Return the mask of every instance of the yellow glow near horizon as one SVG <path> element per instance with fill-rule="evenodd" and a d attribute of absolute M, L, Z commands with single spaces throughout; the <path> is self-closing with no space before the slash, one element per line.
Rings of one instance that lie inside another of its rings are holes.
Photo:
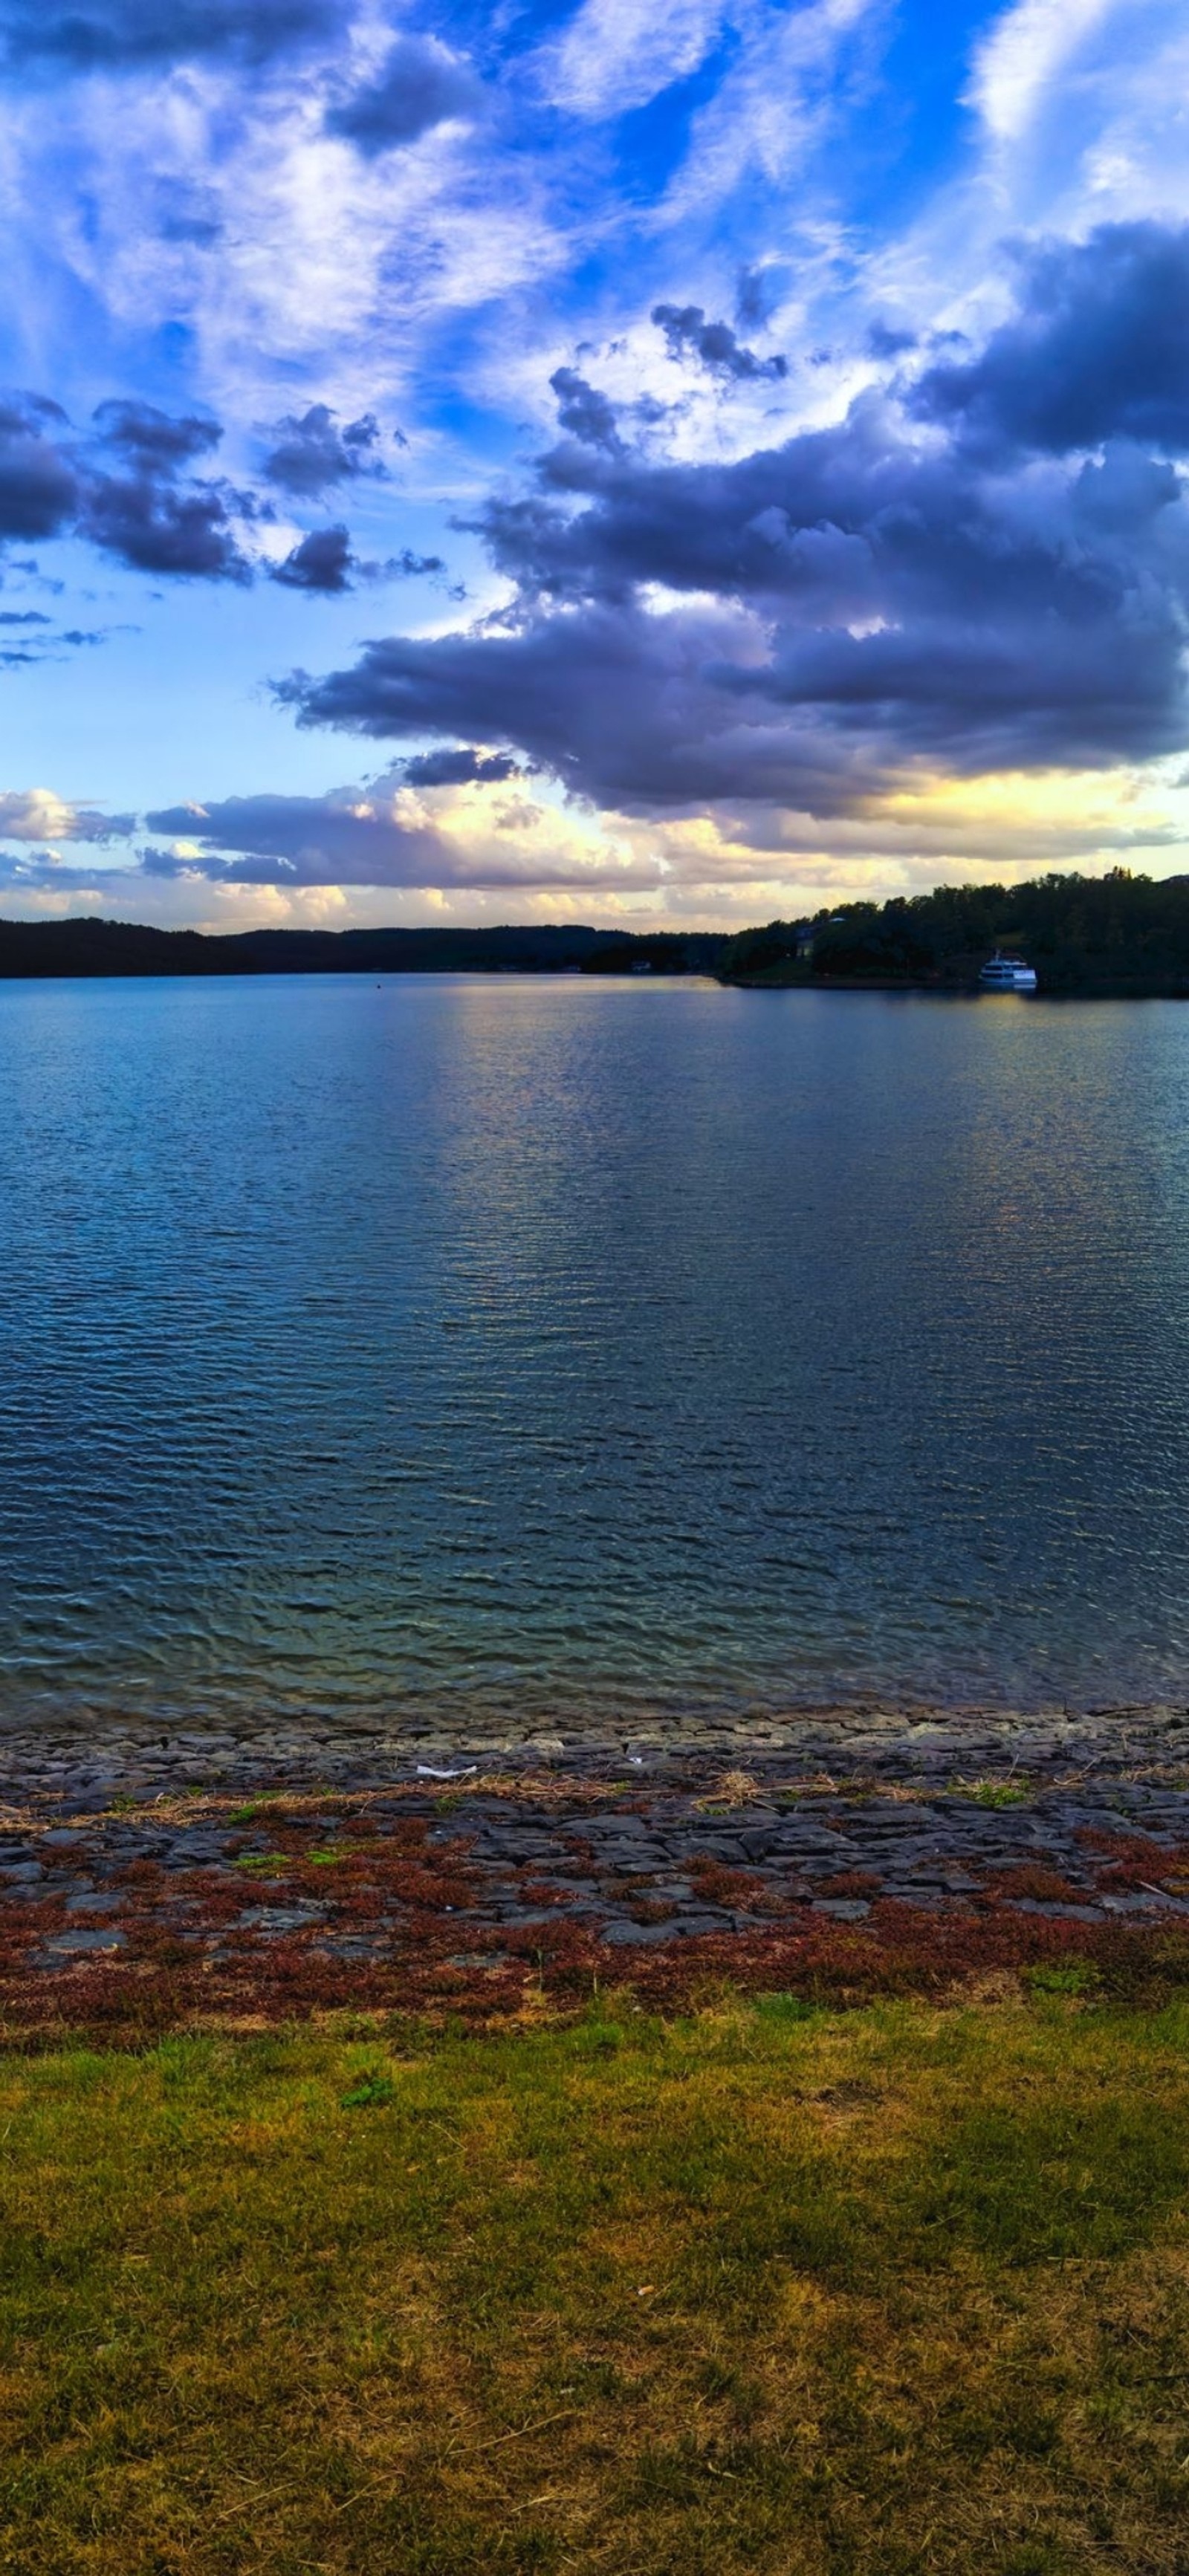
<path fill-rule="evenodd" d="M 1121 832 L 1141 843 L 1148 833 L 1157 842 L 1178 829 L 1189 838 L 1189 816 L 1172 780 L 1126 769 L 1108 770 L 987 773 L 973 777 L 938 776 L 880 797 L 866 811 L 873 823 L 891 823 L 901 830 L 925 823 L 933 830 L 947 822 L 964 831 L 990 828 L 1013 834 L 1031 829 L 1110 836 Z M 1181 802 L 1180 817 L 1173 809 Z"/>

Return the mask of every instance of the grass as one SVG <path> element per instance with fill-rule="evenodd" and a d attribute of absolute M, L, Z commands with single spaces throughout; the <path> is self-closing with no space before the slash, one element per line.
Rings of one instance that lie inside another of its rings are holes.
<path fill-rule="evenodd" d="M 582 2020 L 475 2035 L 392 2023 L 169 2039 L 142 2054 L 77 2048 L 0 2059 L 5 2376 L 0 2384 L 0 2567 L 26 2576 L 314 2576 L 336 2570 L 391 2576 L 752 2576 L 1093 2576 L 1093 2570 L 1184 2571 L 1189 2489 L 1189 2004 L 1142 2012 L 1042 1989 L 955 2009 L 898 2001 L 837 2014 L 785 1996 L 721 2003 L 674 2023 L 604 2000 Z"/>

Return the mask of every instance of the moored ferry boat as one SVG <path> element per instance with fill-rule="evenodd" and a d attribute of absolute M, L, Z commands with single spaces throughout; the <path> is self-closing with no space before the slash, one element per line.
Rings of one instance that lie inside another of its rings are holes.
<path fill-rule="evenodd" d="M 983 965 L 978 976 L 981 990 L 999 992 L 1034 992 L 1037 987 L 1036 971 L 1021 958 L 1004 955 L 997 951 L 993 957 Z"/>

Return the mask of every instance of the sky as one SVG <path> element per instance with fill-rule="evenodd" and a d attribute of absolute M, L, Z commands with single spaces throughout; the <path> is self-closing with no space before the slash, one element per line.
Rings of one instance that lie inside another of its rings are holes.
<path fill-rule="evenodd" d="M 205 928 L 542 919 L 726 927 L 954 882 L 1123 866 L 1160 876 L 1189 869 L 1189 12 L 1173 0 L 501 0 L 0 0 L 0 913 L 24 919 L 78 913 Z"/>

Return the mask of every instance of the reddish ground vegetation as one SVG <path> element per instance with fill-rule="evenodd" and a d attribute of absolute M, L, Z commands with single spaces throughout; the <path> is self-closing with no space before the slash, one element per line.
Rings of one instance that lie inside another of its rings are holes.
<path fill-rule="evenodd" d="M 940 1913 L 883 1901 L 866 1922 L 841 1925 L 810 1916 L 750 1932 L 713 1934 L 612 1953 L 590 1930 L 563 1919 L 530 1927 L 459 1927 L 426 1910 L 411 1912 L 400 1937 L 374 1956 L 335 1956 L 307 1932 L 285 1935 L 239 1931 L 204 1953 L 151 1917 L 130 1920 L 127 1950 L 82 1958 L 49 1974 L 26 1967 L 18 1954 L 45 1919 L 12 1928 L 0 1959 L 0 2033 L 10 2042 L 72 2030 L 137 2040 L 171 2028 L 214 2021 L 275 2023 L 345 2007 L 485 2025 L 547 2008 L 564 2013 L 582 2008 L 602 1985 L 629 1986 L 644 2006 L 678 2011 L 723 1990 L 790 1991 L 819 2002 L 861 2004 L 881 1995 L 940 1997 L 982 1978 L 1078 1959 L 1108 1991 L 1144 2000 L 1189 1982 L 1189 1929 L 1167 1923 L 1088 1925 L 998 1908 Z"/>
<path fill-rule="evenodd" d="M 1017 1903 L 1024 1902 L 1064 1905 L 1085 1903 L 1089 1891 L 1076 1885 L 1060 1872 L 1040 1863 L 1025 1863 L 989 1874 L 984 1884 L 987 1895 Z"/>

